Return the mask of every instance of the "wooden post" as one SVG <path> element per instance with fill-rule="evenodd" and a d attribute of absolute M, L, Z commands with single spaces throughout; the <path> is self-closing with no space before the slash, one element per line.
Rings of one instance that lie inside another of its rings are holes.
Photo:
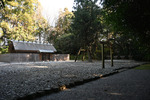
<path fill-rule="evenodd" d="M 84 52 L 82 57 L 82 61 L 86 60 L 85 59 L 85 52 Z"/>
<path fill-rule="evenodd" d="M 106 67 L 105 66 L 104 57 L 104 43 L 100 44 L 102 45 L 102 50 L 101 48 L 102 52 L 102 68 Z"/>
<path fill-rule="evenodd" d="M 113 53 L 112 44 L 110 47 L 110 51 L 111 63 L 111 67 L 113 67 Z"/>
<path fill-rule="evenodd" d="M 82 51 L 83 52 L 84 52 L 83 56 L 82 57 L 82 61 L 84 61 L 85 56 L 85 49 L 80 48 L 77 55 L 75 59 L 75 63 L 77 61 L 78 57 Z"/>

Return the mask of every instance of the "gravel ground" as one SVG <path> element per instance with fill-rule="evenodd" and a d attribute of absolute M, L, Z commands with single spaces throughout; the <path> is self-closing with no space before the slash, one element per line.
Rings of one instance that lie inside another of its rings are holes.
<path fill-rule="evenodd" d="M 127 68 L 143 64 L 142 62 L 137 62 L 129 60 L 114 60 L 114 67 L 110 67 L 110 61 L 106 61 L 105 66 L 107 67 L 104 69 L 102 69 L 101 62 L 96 61 L 92 63 L 86 62 L 75 62 L 71 61 L 67 62 L 40 62 L 20 63 L 1 63 L 0 61 L 0 100 L 8 100 L 17 99 L 18 97 L 22 97 L 44 90 L 49 90 L 52 88 L 56 88 L 61 86 L 64 85 L 78 81 L 82 81 L 84 79 L 94 78 L 94 77 L 107 74 L 115 71 L 115 69 L 128 67 Z"/>
<path fill-rule="evenodd" d="M 74 88 L 68 89 L 64 91 L 54 94 L 48 95 L 50 96 L 46 96 L 36 99 L 37 100 L 150 100 L 150 70 L 137 70 L 131 69 L 133 70 L 130 70 L 117 74 L 107 77 L 102 78 L 95 81 L 90 82 L 80 86 L 78 86 Z"/>

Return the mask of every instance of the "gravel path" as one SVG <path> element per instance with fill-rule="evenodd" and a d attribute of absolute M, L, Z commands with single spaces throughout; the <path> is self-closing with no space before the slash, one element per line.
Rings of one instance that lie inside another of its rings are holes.
<path fill-rule="evenodd" d="M 137 70 L 131 69 L 133 70 L 129 70 L 122 73 L 117 74 L 107 77 L 102 78 L 95 81 L 84 84 L 85 85 L 78 86 L 74 88 L 68 89 L 64 91 L 54 94 L 47 96 L 42 97 L 35 100 L 150 100 L 150 70 Z"/>
<path fill-rule="evenodd" d="M 101 62 L 95 62 L 91 63 L 85 62 L 76 62 L 76 63 L 72 61 L 68 62 L 47 62 L 19 63 L 0 63 L 0 100 L 6 100 L 17 99 L 18 97 L 22 97 L 35 93 L 39 91 L 45 90 L 49 90 L 52 88 L 56 88 L 61 86 L 64 85 L 78 81 L 82 81 L 84 79 L 94 78 L 94 77 L 107 74 L 116 71 L 114 70 L 120 68 L 125 67 L 131 67 L 136 66 L 142 64 L 142 62 L 138 62 L 127 60 L 115 60 L 114 63 L 115 66 L 114 67 L 110 67 L 110 61 L 106 61 L 106 65 L 105 63 L 106 68 L 104 69 L 102 69 Z"/>

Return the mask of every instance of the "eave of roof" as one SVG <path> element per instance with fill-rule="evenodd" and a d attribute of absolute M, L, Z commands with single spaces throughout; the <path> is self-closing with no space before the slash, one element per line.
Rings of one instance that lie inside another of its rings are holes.
<path fill-rule="evenodd" d="M 54 51 L 50 50 L 39 50 L 40 53 L 43 53 L 41 52 L 46 53 L 54 53 Z"/>

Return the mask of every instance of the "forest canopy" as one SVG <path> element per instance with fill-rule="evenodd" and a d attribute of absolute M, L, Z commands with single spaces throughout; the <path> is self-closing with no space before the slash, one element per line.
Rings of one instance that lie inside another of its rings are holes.
<path fill-rule="evenodd" d="M 74 0 L 74 5 L 72 13 L 66 8 L 60 11 L 58 17 L 55 21 L 55 26 L 50 25 L 49 20 L 44 18 L 41 13 L 42 8 L 38 0 L 1 0 L 0 17 L 0 42 L 4 44 L 6 39 L 10 39 L 30 41 L 36 41 L 37 39 L 41 42 L 48 42 L 53 43 L 56 48 L 58 52 L 56 53 L 68 53 L 72 55 L 76 55 L 80 50 L 84 51 L 83 55 L 88 58 L 89 61 L 92 61 L 92 59 L 100 59 L 101 51 L 100 42 L 104 37 L 107 41 L 111 38 L 116 39 L 105 45 L 106 50 L 105 51 L 107 57 L 109 53 L 110 44 L 113 45 L 114 55 L 119 56 L 123 55 L 127 58 L 132 57 L 132 59 L 141 60 L 150 60 L 150 24 L 149 26 L 150 20 L 150 6 L 149 8 L 150 1 L 148 0 L 140 1 L 142 0 Z M 1 49 L 0 51 L 6 51 Z"/>

